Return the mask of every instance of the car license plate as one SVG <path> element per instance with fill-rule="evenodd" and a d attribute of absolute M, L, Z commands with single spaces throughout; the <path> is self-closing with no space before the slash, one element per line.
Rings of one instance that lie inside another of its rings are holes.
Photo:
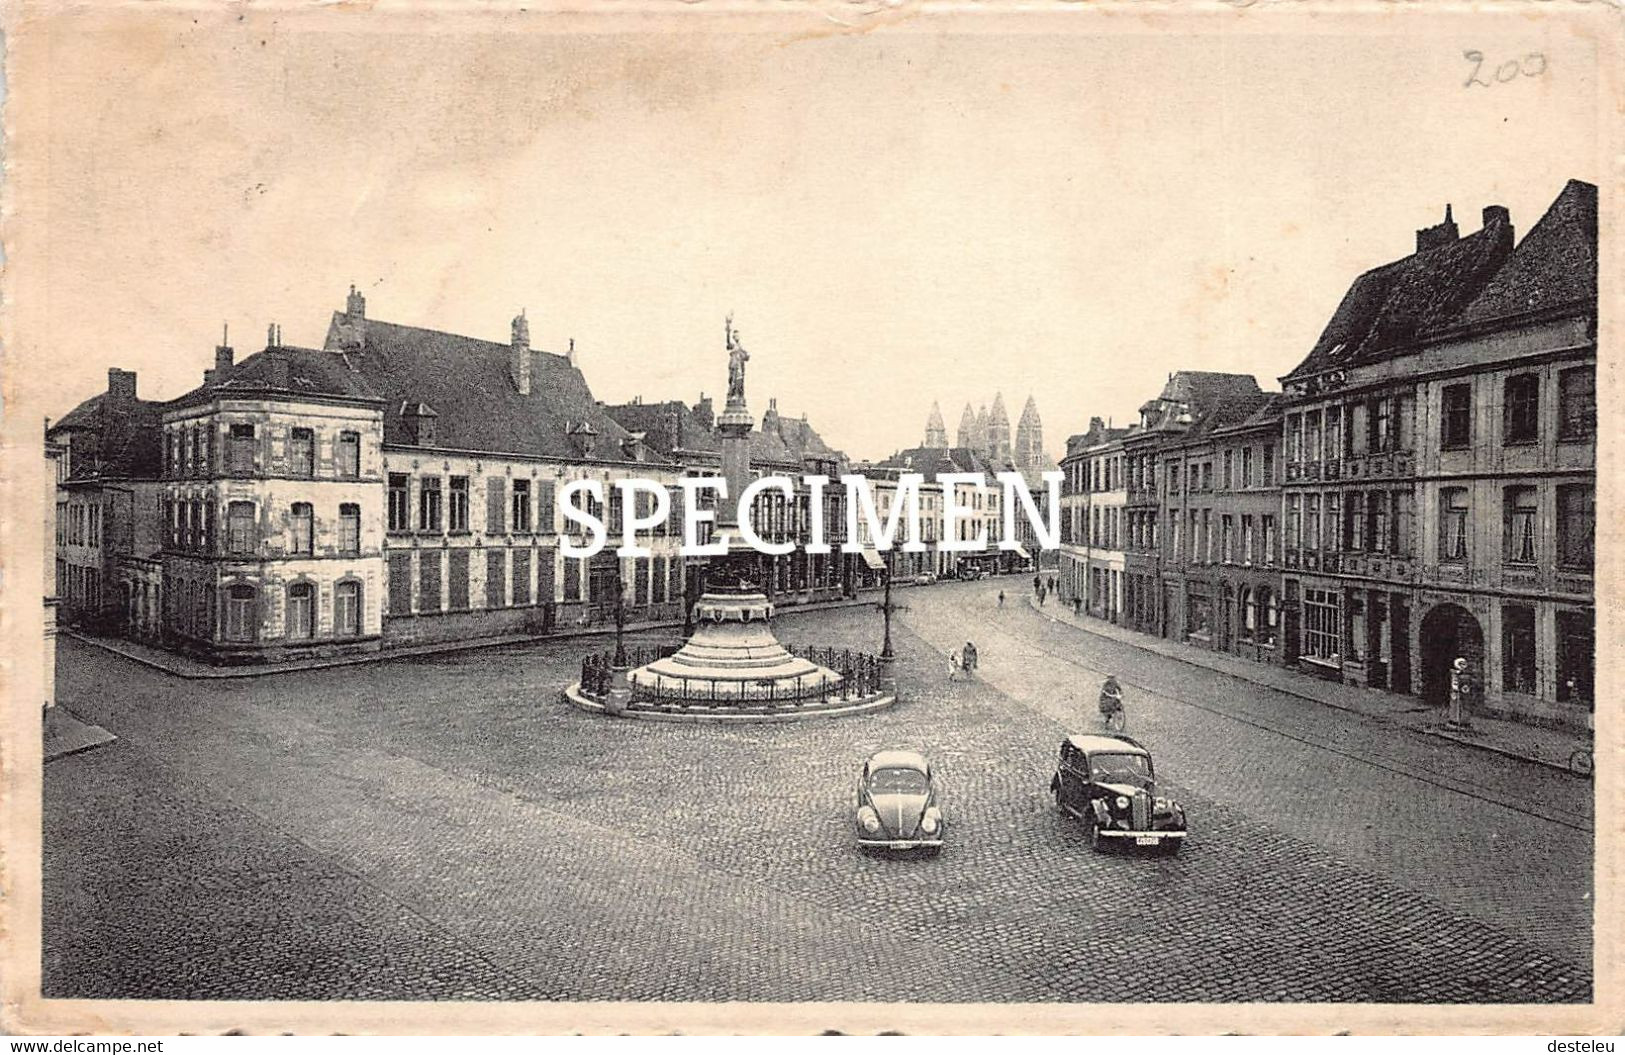
<path fill-rule="evenodd" d="M 1153 846 L 1159 843 L 1159 838 L 1154 836 L 1137 836 L 1135 840 L 1136 846 Z"/>

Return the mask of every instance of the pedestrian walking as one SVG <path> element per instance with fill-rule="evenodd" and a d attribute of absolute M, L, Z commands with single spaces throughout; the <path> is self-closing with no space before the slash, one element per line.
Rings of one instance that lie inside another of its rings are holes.
<path fill-rule="evenodd" d="M 957 650 L 949 653 L 949 663 L 948 680 L 951 682 L 956 679 L 961 667 L 961 658 Z"/>
<path fill-rule="evenodd" d="M 997 601 L 1000 608 L 1004 607 L 1005 601 L 1005 592 L 1001 589 L 998 593 Z"/>
<path fill-rule="evenodd" d="M 1042 581 L 1040 576 L 1035 575 L 1033 579 L 1033 587 L 1035 594 L 1042 590 Z"/>
<path fill-rule="evenodd" d="M 967 641 L 962 651 L 962 665 L 967 678 L 974 677 L 978 664 L 978 655 L 976 647 L 973 642 Z"/>
<path fill-rule="evenodd" d="M 1073 602 L 1074 612 L 1075 616 L 1081 616 L 1081 611 L 1082 601 L 1081 596 L 1074 598 Z"/>

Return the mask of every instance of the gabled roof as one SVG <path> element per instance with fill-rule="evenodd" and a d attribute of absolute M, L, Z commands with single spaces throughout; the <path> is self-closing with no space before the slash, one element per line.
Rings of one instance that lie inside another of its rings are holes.
<path fill-rule="evenodd" d="M 1597 186 L 1577 180 L 1570 180 L 1550 207 L 1462 313 L 1459 321 L 1467 327 L 1507 319 L 1535 312 L 1572 306 L 1596 312 L 1598 255 Z"/>
<path fill-rule="evenodd" d="M 1505 210 L 1486 210 L 1486 224 L 1477 232 L 1418 252 L 1366 272 L 1354 281 L 1307 357 L 1281 380 L 1316 374 L 1333 369 L 1382 360 L 1410 345 L 1426 333 L 1452 325 L 1510 255 L 1514 232 Z"/>
<path fill-rule="evenodd" d="M 201 404 L 218 397 L 271 395 L 314 396 L 369 402 L 378 400 L 380 395 L 357 369 L 352 357 L 322 350 L 278 346 L 255 353 L 216 374 L 212 380 L 169 403 L 166 409 L 180 409 Z"/>
<path fill-rule="evenodd" d="M 352 364 L 366 383 L 388 400 L 383 423 L 386 444 L 413 445 L 399 412 L 403 404 L 427 403 L 437 411 L 436 448 L 516 454 L 569 461 L 581 460 L 585 455 L 571 435 L 585 422 L 599 439 L 590 458 L 601 461 L 634 461 L 624 450 L 631 434 L 595 401 L 582 373 L 566 357 L 530 350 L 530 393 L 520 393 L 510 378 L 511 345 L 367 318 L 358 351 L 326 353 L 332 360 Z M 335 312 L 329 335 L 329 347 L 340 348 L 354 323 L 343 312 Z"/>

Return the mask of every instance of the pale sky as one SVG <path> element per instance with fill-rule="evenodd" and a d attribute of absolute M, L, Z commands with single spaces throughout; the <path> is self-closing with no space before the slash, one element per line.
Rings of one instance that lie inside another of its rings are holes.
<path fill-rule="evenodd" d="M 1252 372 L 1268 389 L 1306 353 L 1354 276 L 1404 254 L 1451 202 L 1464 235 L 1478 228 L 1483 205 L 1506 204 L 1520 238 L 1571 177 L 1599 180 L 1597 84 L 1591 42 L 1516 17 L 1423 34 L 1400 18 L 1353 37 L 1315 19 L 1296 23 L 1311 35 L 1165 34 L 945 35 L 909 27 L 854 36 L 566 36 L 535 32 L 535 19 L 487 18 L 485 33 L 318 32 L 338 24 L 390 30 L 389 21 L 192 20 L 148 13 L 145 31 L 95 31 L 87 19 L 52 23 L 47 135 L 21 144 L 49 193 L 23 200 L 48 255 L 34 258 L 33 323 L 19 350 L 52 357 L 42 412 L 55 417 L 103 387 L 109 365 L 138 370 L 143 398 L 173 398 L 197 384 L 227 320 L 240 358 L 262 346 L 268 321 L 280 322 L 286 343 L 317 345 L 352 280 L 367 294 L 370 316 L 506 342 L 509 318 L 526 308 L 534 345 L 561 352 L 571 336 L 600 400 L 694 398 L 724 390 L 723 316 L 731 310 L 751 356 L 751 409 L 806 413 L 832 444 L 867 459 L 918 443 L 933 399 L 953 436 L 964 403 L 1003 394 L 1013 425 L 1029 393 L 1036 396 L 1052 456 L 1096 414 L 1125 424 L 1177 368 Z M 1469 47 L 1496 61 L 1542 51 L 1545 74 L 1467 88 Z"/>

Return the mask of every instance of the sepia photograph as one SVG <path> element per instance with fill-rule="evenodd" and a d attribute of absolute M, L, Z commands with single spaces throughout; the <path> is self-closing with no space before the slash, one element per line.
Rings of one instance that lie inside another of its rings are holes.
<path fill-rule="evenodd" d="M 1617 383 L 1619 17 L 1601 5 L 1383 10 L 1338 3 L 1158 9 L 844 4 L 592 10 L 338 5 L 19 3 L 7 15 L 5 247 L 6 1019 L 7 1032 L 1217 1032 L 1618 1032 L 1618 714 L 1606 632 L 1617 601 L 1606 427 Z"/>

